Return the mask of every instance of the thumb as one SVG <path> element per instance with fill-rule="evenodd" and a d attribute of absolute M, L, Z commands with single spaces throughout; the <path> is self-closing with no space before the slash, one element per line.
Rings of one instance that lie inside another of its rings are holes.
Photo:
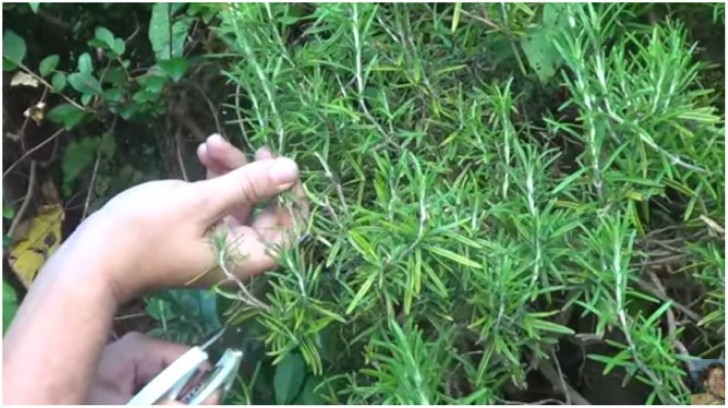
<path fill-rule="evenodd" d="M 240 167 L 224 175 L 208 180 L 197 182 L 198 189 L 197 193 L 201 200 L 204 207 L 201 212 L 210 221 L 217 221 L 242 205 L 254 205 L 262 200 L 271 198 L 291 188 L 298 179 L 298 167 L 293 160 L 286 158 L 278 158 L 267 160 L 260 160 Z"/>

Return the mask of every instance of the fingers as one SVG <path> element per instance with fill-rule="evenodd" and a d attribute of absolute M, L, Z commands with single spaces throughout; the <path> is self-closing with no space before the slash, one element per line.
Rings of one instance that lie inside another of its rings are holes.
<path fill-rule="evenodd" d="M 247 159 L 241 150 L 234 146 L 217 134 L 213 134 L 202 144 L 198 148 L 198 157 L 207 170 L 207 179 L 215 178 L 247 164 Z M 252 211 L 253 207 L 249 205 L 244 205 L 232 211 L 226 222 L 231 225 L 240 225 L 246 223 L 249 216 Z"/>
<path fill-rule="evenodd" d="M 213 133 L 206 141 L 198 147 L 197 153 L 199 161 L 207 168 L 207 178 L 213 178 L 247 164 L 247 160 L 243 152 L 235 147 L 219 135 Z"/>
<path fill-rule="evenodd" d="M 199 198 L 199 212 L 207 224 L 218 221 L 242 206 L 253 206 L 263 200 L 272 198 L 284 191 L 289 189 L 298 181 L 298 167 L 294 161 L 286 158 L 260 160 L 238 168 L 216 178 L 195 183 L 196 194 Z"/>
<path fill-rule="evenodd" d="M 257 160 L 262 160 L 273 159 L 274 157 L 273 153 L 266 147 L 262 147 L 256 151 L 255 158 Z"/>
<path fill-rule="evenodd" d="M 190 347 L 180 344 L 174 343 L 152 338 L 148 336 L 138 333 L 129 333 L 117 342 L 116 346 L 120 351 L 119 357 L 122 358 L 130 359 L 134 362 L 135 384 L 138 385 L 146 384 L 178 358 L 188 351 Z"/>

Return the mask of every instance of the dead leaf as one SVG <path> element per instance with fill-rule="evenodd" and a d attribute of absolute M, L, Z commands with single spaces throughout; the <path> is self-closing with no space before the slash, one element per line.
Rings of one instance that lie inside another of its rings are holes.
<path fill-rule="evenodd" d="M 65 215 L 63 207 L 58 204 L 44 206 L 38 214 L 30 220 L 30 225 L 26 238 L 12 244 L 9 253 L 9 264 L 14 272 L 25 287 L 29 288 L 47 259 L 57 250 L 61 243 L 61 226 Z"/>
<path fill-rule="evenodd" d="M 701 214 L 699 218 L 712 230 L 716 232 L 720 235 L 724 235 L 726 230 L 722 227 L 716 222 L 710 218 L 706 216 Z"/>
<path fill-rule="evenodd" d="M 22 72 L 18 72 L 12 77 L 10 85 L 11 87 L 18 86 L 27 86 L 37 88 L 39 84 L 38 80 L 33 76 L 21 71 Z"/>
<path fill-rule="evenodd" d="M 41 185 L 41 195 L 43 203 L 52 204 L 61 204 L 61 202 L 58 190 L 52 179 L 48 178 Z"/>
<path fill-rule="evenodd" d="M 23 114 L 25 118 L 31 118 L 35 122 L 37 126 L 41 126 L 44 116 L 44 112 L 46 104 L 44 102 L 40 102 L 34 106 L 29 107 Z"/>

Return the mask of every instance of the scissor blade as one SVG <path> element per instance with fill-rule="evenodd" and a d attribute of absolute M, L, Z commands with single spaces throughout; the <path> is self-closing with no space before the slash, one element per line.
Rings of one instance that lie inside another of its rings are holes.
<path fill-rule="evenodd" d="M 224 328 L 214 335 L 202 345 L 199 347 L 203 350 L 205 350 L 219 339 L 225 331 L 225 328 Z"/>

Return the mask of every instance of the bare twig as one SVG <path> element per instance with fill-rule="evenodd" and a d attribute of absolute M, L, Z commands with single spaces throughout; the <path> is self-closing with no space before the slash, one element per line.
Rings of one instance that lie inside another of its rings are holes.
<path fill-rule="evenodd" d="M 188 81 L 184 81 L 190 84 L 200 93 L 207 104 L 216 126 L 216 129 L 219 134 L 224 137 L 225 135 L 218 116 L 217 111 L 213 103 L 204 90 L 200 85 L 193 81 Z"/>
<path fill-rule="evenodd" d="M 635 281 L 639 287 L 653 295 L 664 301 L 673 301 L 672 306 L 676 309 L 680 311 L 684 314 L 689 318 L 695 322 L 699 322 L 702 318 L 701 316 L 686 306 L 682 304 L 677 302 L 666 295 L 658 291 L 658 290 L 647 283 L 641 280 L 637 279 Z"/>
<path fill-rule="evenodd" d="M 182 125 L 180 124 L 177 128 L 175 135 L 176 149 L 176 154 L 181 173 L 185 181 L 189 181 L 189 180 L 182 156 L 182 140 L 181 133 Z"/>
<path fill-rule="evenodd" d="M 690 354 L 684 344 L 675 337 L 676 329 L 676 324 L 674 312 L 671 307 L 666 310 L 666 317 L 668 328 L 669 337 L 673 338 L 673 346 L 680 355 L 687 358 L 684 360 L 690 372 L 694 371 L 695 367 L 690 358 Z M 666 298 L 668 298 L 666 291 L 660 280 L 654 272 L 648 272 L 650 279 L 655 286 L 657 292 L 664 296 Z M 674 300 L 671 306 L 675 305 Z"/>
<path fill-rule="evenodd" d="M 119 316 L 114 317 L 113 321 L 120 321 L 125 320 L 142 317 L 146 316 L 146 313 L 132 313 L 134 314 L 130 314 Z"/>
<path fill-rule="evenodd" d="M 46 87 L 53 90 L 53 86 L 44 79 L 36 74 L 28 67 L 21 63 L 19 66 L 20 68 Z M 91 109 L 85 108 L 70 98 L 61 93 L 58 94 L 69 103 L 80 110 L 86 112 L 94 112 Z"/>
<path fill-rule="evenodd" d="M 559 362 L 552 348 L 551 353 L 550 353 L 558 374 L 562 390 L 565 391 L 569 388 L 566 382 Z M 567 404 L 572 405 L 571 393 L 567 392 L 563 392 L 566 399 Z"/>
<path fill-rule="evenodd" d="M 555 356 L 552 351 L 552 357 L 554 361 L 553 365 L 549 360 L 541 359 L 538 360 L 538 367 L 541 372 L 553 385 L 558 387 L 567 400 L 568 403 L 573 403 L 577 405 L 591 405 L 591 403 L 565 381 L 561 372 L 560 368 L 556 369 L 553 366 L 557 364 L 556 361 Z"/>
<path fill-rule="evenodd" d="M 84 204 L 84 208 L 82 213 L 81 222 L 86 218 L 88 208 L 94 188 L 94 185 L 100 161 L 101 155 L 101 150 L 97 149 L 96 159 L 95 162 L 91 180 L 89 186 L 86 199 Z"/>
<path fill-rule="evenodd" d="M 548 399 L 543 399 L 538 401 L 532 402 L 512 401 L 503 399 L 499 399 L 499 403 L 500 402 L 506 405 L 545 405 L 549 404 L 564 405 L 564 402 L 556 399 L 550 398 L 546 398 Z"/>
<path fill-rule="evenodd" d="M 463 9 L 461 9 L 461 14 L 466 17 L 471 18 L 484 24 L 487 26 L 496 30 L 501 30 L 501 27 L 494 23 L 490 20 L 484 16 L 481 16 L 473 14 Z"/>
<path fill-rule="evenodd" d="M 25 159 L 33 153 L 41 148 L 45 145 L 56 139 L 65 129 L 61 128 L 52 135 L 45 140 L 34 147 L 25 152 L 21 157 L 7 168 L 3 173 L 3 178 L 5 177 L 16 167 Z"/>
<path fill-rule="evenodd" d="M 135 23 L 135 29 L 133 33 L 123 41 L 127 44 L 132 40 L 139 34 L 141 26 L 139 22 L 139 20 L 136 14 L 133 14 L 134 19 Z"/>
<path fill-rule="evenodd" d="M 28 185 L 27 191 L 22 205 L 16 214 L 11 225 L 8 230 L 7 235 L 11 237 L 17 228 L 29 206 L 33 193 L 36 179 L 37 163 L 34 159 L 31 163 Z"/>

